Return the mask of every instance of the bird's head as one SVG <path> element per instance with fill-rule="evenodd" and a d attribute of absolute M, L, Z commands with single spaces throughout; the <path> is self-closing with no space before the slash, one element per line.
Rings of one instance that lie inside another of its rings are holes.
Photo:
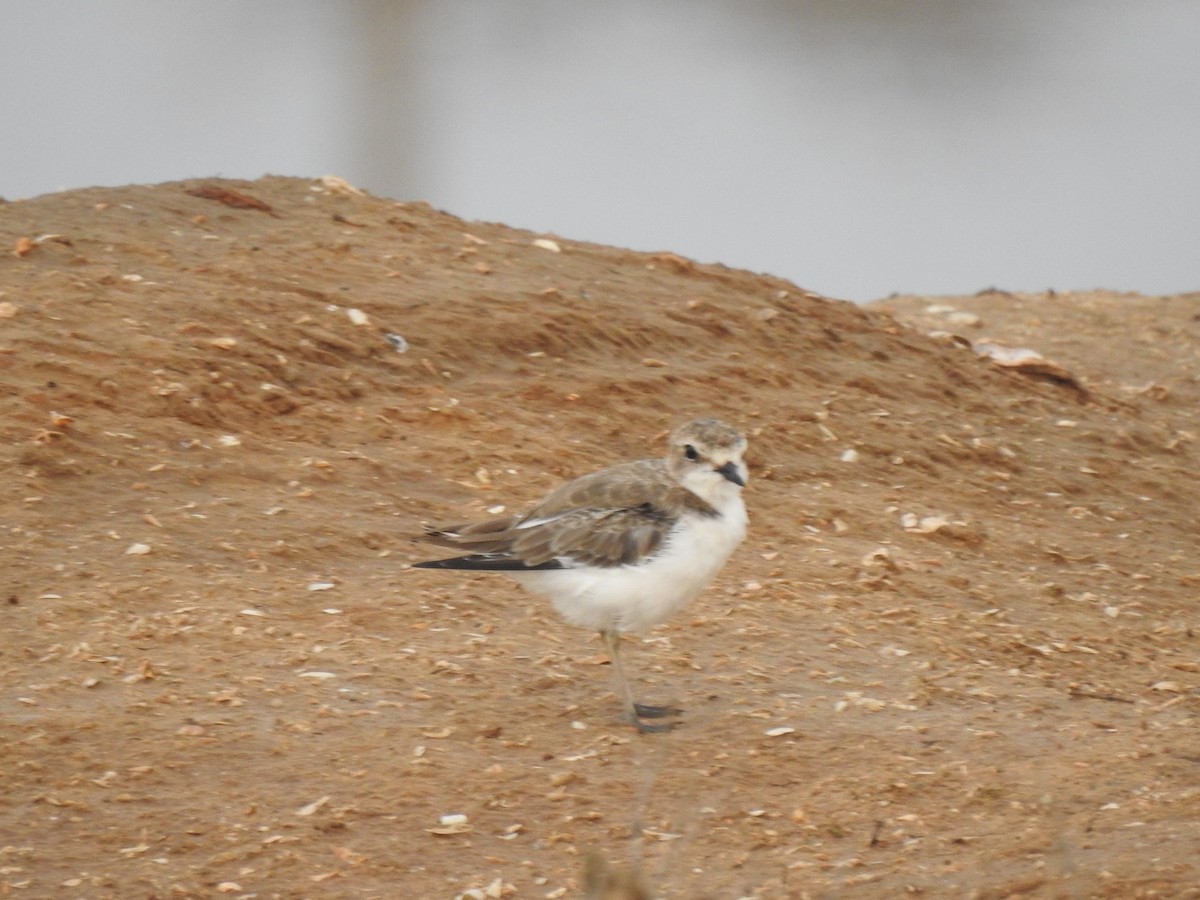
<path fill-rule="evenodd" d="M 700 418 L 680 426 L 670 435 L 667 462 L 672 473 L 683 486 L 706 499 L 728 490 L 739 490 L 748 482 L 748 470 L 742 458 L 748 446 L 745 437 L 732 426 L 714 418 Z"/>

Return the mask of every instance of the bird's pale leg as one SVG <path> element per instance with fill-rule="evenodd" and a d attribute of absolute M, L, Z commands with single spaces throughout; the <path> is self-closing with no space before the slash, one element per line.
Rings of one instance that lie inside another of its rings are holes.
<path fill-rule="evenodd" d="M 624 710 L 627 720 L 642 732 L 659 732 L 668 731 L 672 728 L 672 724 L 653 725 L 640 721 L 644 718 L 663 718 L 679 715 L 679 710 L 666 706 L 653 706 L 636 703 L 633 698 L 632 689 L 624 670 L 619 651 L 621 637 L 617 631 L 605 630 L 600 632 L 607 649 L 619 683 Z"/>

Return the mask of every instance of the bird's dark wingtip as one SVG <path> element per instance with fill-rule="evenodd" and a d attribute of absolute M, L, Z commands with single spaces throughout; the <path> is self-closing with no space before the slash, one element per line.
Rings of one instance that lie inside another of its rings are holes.
<path fill-rule="evenodd" d="M 412 564 L 413 568 L 451 570 L 508 572 L 541 571 L 563 568 L 562 563 L 557 560 L 552 560 L 533 566 L 528 565 L 521 560 L 509 557 L 479 554 L 445 559 L 424 561 Z"/>

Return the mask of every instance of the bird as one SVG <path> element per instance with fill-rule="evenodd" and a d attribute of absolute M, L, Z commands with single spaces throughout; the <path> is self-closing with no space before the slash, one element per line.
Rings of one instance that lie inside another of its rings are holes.
<path fill-rule="evenodd" d="M 426 529 L 420 540 L 466 552 L 460 556 L 416 562 L 414 568 L 504 573 L 534 592 L 546 595 L 566 622 L 599 631 L 619 685 L 624 720 L 642 732 L 670 731 L 681 710 L 636 702 L 619 653 L 622 634 L 643 634 L 669 617 L 708 586 L 746 535 L 749 517 L 741 494 L 750 477 L 743 457 L 749 443 L 735 427 L 715 418 L 697 418 L 670 431 L 665 457 L 625 462 L 576 478 L 556 489 L 523 514 Z"/>

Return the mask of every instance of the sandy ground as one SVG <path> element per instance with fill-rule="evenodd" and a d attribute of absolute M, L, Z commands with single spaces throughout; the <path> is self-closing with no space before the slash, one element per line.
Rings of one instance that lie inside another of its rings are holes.
<path fill-rule="evenodd" d="M 0 205 L 0 536 L 0 896 L 101 898 L 580 897 L 589 853 L 635 871 L 652 897 L 1200 897 L 1200 563 L 1197 559 L 1200 295 L 1159 298 L 1093 293 L 892 299 L 865 309 L 819 297 L 775 278 L 461 220 L 427 207 L 354 194 L 340 184 L 270 177 L 253 183 L 207 181 L 72 192 Z M 626 654 L 644 698 L 681 704 L 684 724 L 668 735 L 639 735 L 620 723 L 609 666 L 596 636 L 561 624 L 545 603 L 503 578 L 410 569 L 430 551 L 410 540 L 423 523 L 523 507 L 563 479 L 623 459 L 659 454 L 670 426 L 700 413 L 724 417 L 751 435 L 750 535 L 712 589 Z M 978 352 L 986 341 L 1036 350 L 1050 360 L 1008 367 Z"/>

